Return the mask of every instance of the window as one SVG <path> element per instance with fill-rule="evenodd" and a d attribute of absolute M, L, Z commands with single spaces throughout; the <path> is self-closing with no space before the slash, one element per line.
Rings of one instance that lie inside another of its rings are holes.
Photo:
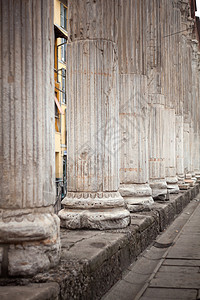
<path fill-rule="evenodd" d="M 67 29 L 67 9 L 61 2 L 61 23 L 60 21 L 61 27 L 63 27 L 66 31 Z"/>
<path fill-rule="evenodd" d="M 67 40 L 63 38 L 61 40 L 62 45 L 61 46 L 61 60 L 65 62 L 66 62 L 66 44 Z"/>
<path fill-rule="evenodd" d="M 61 27 L 65 29 L 66 31 L 67 29 L 67 7 L 65 6 L 61 3 L 60 6 L 61 4 L 60 11 L 60 18 L 61 16 L 60 23 Z M 67 40 L 63 38 L 62 39 L 61 43 L 64 45 L 61 45 L 61 60 L 65 62 L 66 62 L 66 44 Z"/>
<path fill-rule="evenodd" d="M 66 70 L 62 68 L 62 92 L 63 90 L 62 95 L 62 99 L 63 103 L 66 103 Z"/>

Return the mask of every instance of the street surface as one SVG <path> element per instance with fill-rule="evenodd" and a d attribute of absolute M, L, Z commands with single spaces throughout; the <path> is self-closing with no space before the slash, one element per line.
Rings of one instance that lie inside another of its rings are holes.
<path fill-rule="evenodd" d="M 122 280 L 118 281 L 115 285 L 101 300 L 176 300 L 195 300 L 200 299 L 200 193 L 183 211 L 179 216 L 156 240 L 153 244 L 141 254 L 137 261 L 132 264 L 124 275 Z"/>

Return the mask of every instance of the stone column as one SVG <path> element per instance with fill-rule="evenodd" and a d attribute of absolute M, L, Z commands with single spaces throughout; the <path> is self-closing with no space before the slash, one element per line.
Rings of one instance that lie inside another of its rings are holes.
<path fill-rule="evenodd" d="M 190 154 L 190 143 L 189 139 L 190 129 L 190 111 L 189 106 L 191 95 L 191 81 L 190 81 L 192 76 L 191 67 L 190 40 L 190 36 L 191 32 L 188 31 L 190 25 L 188 21 L 189 5 L 187 2 L 184 6 L 182 3 L 183 10 L 182 8 L 182 12 L 183 18 L 182 16 L 184 28 L 188 30 L 182 34 L 184 44 L 183 45 L 184 49 L 183 50 L 183 62 L 184 60 L 183 69 L 183 107 L 184 125 L 183 129 L 184 149 L 184 175 L 187 176 L 185 175 L 189 172 L 190 166 L 189 168 Z"/>
<path fill-rule="evenodd" d="M 164 54 L 163 58 L 164 62 L 163 75 L 164 83 L 165 107 L 165 111 L 163 117 L 165 125 L 164 126 L 164 146 L 165 168 L 165 172 L 168 191 L 170 193 L 176 193 L 179 191 L 178 184 L 178 180 L 176 174 L 176 160 L 175 147 L 176 143 L 175 126 L 175 110 L 177 106 L 178 94 L 177 96 L 178 87 L 177 76 L 178 50 L 178 46 L 177 35 L 173 32 L 177 32 L 179 27 L 179 20 L 177 17 L 177 0 L 169 1 L 165 0 L 163 7 L 163 18 L 164 22 L 163 31 L 163 39 L 162 43 L 164 46 Z"/>
<path fill-rule="evenodd" d="M 118 36 L 119 62 L 119 71 L 120 75 L 119 79 L 120 119 L 120 192 L 125 200 L 130 211 L 135 211 L 142 210 L 145 206 L 153 203 L 152 192 L 148 182 L 148 102 L 147 83 L 146 60 L 146 46 L 145 42 L 146 34 L 146 0 L 119 0 L 119 32 Z"/>
<path fill-rule="evenodd" d="M 184 168 L 186 180 L 184 181 L 187 183 L 192 184 L 196 181 L 196 177 L 192 180 L 192 175 L 194 175 L 193 158 L 194 141 L 193 106 L 193 85 L 192 80 L 193 82 L 192 51 L 192 34 L 191 30 L 188 30 L 187 39 L 187 45 L 185 48 L 185 63 L 186 67 L 185 80 L 185 87 L 184 110 Z M 187 16 L 186 23 L 188 29 L 193 28 L 194 24 L 194 20 Z"/>
<path fill-rule="evenodd" d="M 186 70 L 185 55 L 185 47 L 187 47 L 187 25 L 185 21 L 185 16 L 187 13 L 187 4 L 181 0 L 178 3 L 178 18 L 179 24 L 178 22 L 177 32 L 181 32 L 181 34 L 178 34 L 177 37 L 179 44 L 177 47 L 178 51 L 178 61 L 177 72 L 175 73 L 176 79 L 176 83 L 178 92 L 177 99 L 177 104 L 175 110 L 176 114 L 175 118 L 176 138 L 176 172 L 178 179 L 179 189 L 185 189 L 188 187 L 184 183 L 184 135 L 184 131 L 183 104 L 185 95 L 184 88 L 184 83 L 185 85 L 184 79 Z"/>
<path fill-rule="evenodd" d="M 54 49 L 53 40 L 53 1 L 49 1 L 48 5 L 41 0 L 35 1 L 16 0 L 18 1 L 1 1 L 0 8 L 0 16 L 1 46 L 0 55 L 1 89 L 0 122 L 1 126 L 0 151 L 0 191 L 1 195 L 0 212 L 0 230 L 1 276 L 22 276 L 33 275 L 38 272 L 43 271 L 58 263 L 60 247 L 59 230 L 59 219 L 53 212 L 53 205 L 55 201 L 54 150 L 54 105 L 53 54 Z"/>
<path fill-rule="evenodd" d="M 197 83 L 198 87 L 197 98 L 197 106 L 196 110 L 197 116 L 196 115 L 197 125 L 197 139 L 196 150 L 198 153 L 198 159 L 195 165 L 195 175 L 197 179 L 198 183 L 200 180 L 200 146 L 200 112 L 200 106 L 199 102 L 200 96 L 200 53 L 198 50 L 197 57 L 198 68 L 197 71 Z"/>
<path fill-rule="evenodd" d="M 68 154 L 68 192 L 66 197 L 63 201 L 64 209 L 59 212 L 62 227 L 73 228 L 84 228 L 105 229 L 126 227 L 130 221 L 130 213 L 125 207 L 125 203 L 118 190 L 119 184 L 119 110 L 118 83 L 118 62 L 117 35 L 118 25 L 117 21 L 118 5 L 117 1 L 113 0 L 96 1 L 90 0 L 70 0 L 69 5 L 70 42 L 67 48 L 67 77 L 68 89 L 67 102 Z"/>
<path fill-rule="evenodd" d="M 193 38 L 192 43 L 192 101 L 191 108 L 192 118 L 193 130 L 192 159 L 192 167 L 193 177 L 195 178 L 196 173 L 198 177 L 199 173 L 200 175 L 199 162 L 199 151 L 198 147 L 199 143 L 198 128 L 199 117 L 198 110 L 199 103 L 198 82 L 198 75 L 199 77 L 198 68 L 198 58 L 199 42 Z"/>
<path fill-rule="evenodd" d="M 148 78 L 148 97 L 150 114 L 149 121 L 149 171 L 150 185 L 152 189 L 153 195 L 154 200 L 164 200 L 167 193 L 167 187 L 165 177 L 165 170 L 164 147 L 164 124 L 163 113 L 165 101 L 164 100 L 164 96 L 162 92 L 161 67 L 162 63 L 162 57 L 163 55 L 161 45 L 161 37 L 162 33 L 161 28 L 162 17 L 161 12 L 161 8 L 162 6 L 159 0 L 155 0 L 151 1 L 147 1 L 147 48 L 147 56 Z"/>

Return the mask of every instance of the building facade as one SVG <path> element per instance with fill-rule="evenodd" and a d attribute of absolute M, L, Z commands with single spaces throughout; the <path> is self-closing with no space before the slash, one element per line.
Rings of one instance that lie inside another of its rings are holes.
<path fill-rule="evenodd" d="M 54 26 L 55 38 L 54 61 L 54 70 L 55 92 L 55 170 L 56 192 L 57 200 L 55 206 L 56 213 L 61 207 L 61 199 L 63 199 L 66 194 L 67 186 L 66 168 L 67 166 L 67 135 L 66 112 L 67 107 L 66 98 L 66 51 L 68 36 L 67 29 L 68 19 L 68 2 L 64 1 L 54 0 Z"/>

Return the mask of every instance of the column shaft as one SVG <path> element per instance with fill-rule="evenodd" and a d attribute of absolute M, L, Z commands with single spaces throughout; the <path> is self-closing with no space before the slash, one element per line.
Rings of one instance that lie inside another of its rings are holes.
<path fill-rule="evenodd" d="M 119 114 L 118 81 L 118 51 L 116 41 L 117 31 L 118 27 L 116 18 L 118 6 L 115 0 L 95 1 L 85 1 L 74 0 L 69 2 L 69 9 L 70 31 L 71 41 L 67 48 L 68 114 L 67 118 L 68 134 L 68 192 L 66 197 L 63 201 L 64 209 L 59 212 L 61 220 L 61 226 L 69 228 L 94 228 L 98 229 L 121 228 L 125 227 L 129 224 L 130 218 L 130 214 L 125 208 L 125 204 L 123 199 L 118 191 L 119 181 Z"/>
<path fill-rule="evenodd" d="M 179 11 L 177 7 L 178 1 L 171 1 L 163 0 L 163 32 L 162 36 L 163 54 L 163 63 L 164 67 L 162 71 L 163 73 L 163 91 L 165 98 L 165 111 L 163 116 L 165 132 L 164 133 L 164 146 L 165 168 L 165 172 L 168 191 L 170 193 L 177 193 L 179 190 L 178 184 L 178 179 L 176 175 L 176 144 L 175 113 L 179 102 L 177 73 L 178 67 L 179 45 L 178 36 L 174 32 L 180 31 L 180 19 L 178 15 Z M 173 56 L 170 54 L 173 53 Z"/>
<path fill-rule="evenodd" d="M 42 0 L 34 1 L 16 0 L 18 1 L 1 1 L 0 7 L 1 45 L 0 51 L 1 71 L 1 118 L 0 177 L 0 191 L 1 195 L 0 212 L 0 248 L 3 252 L 2 276 L 15 275 L 32 275 L 58 263 L 60 246 L 59 233 L 59 219 L 53 212 L 53 205 L 55 201 L 54 166 L 54 121 L 53 54 L 53 4 L 51 0 L 47 6 Z"/>
<path fill-rule="evenodd" d="M 148 48 L 147 55 L 148 79 L 148 95 L 150 115 L 149 122 L 149 175 L 150 187 L 152 188 L 153 198 L 156 200 L 164 200 L 167 192 L 167 187 L 165 177 L 165 170 L 164 147 L 164 126 L 163 111 L 165 102 L 164 101 L 164 96 L 162 92 L 162 79 L 161 66 L 164 53 L 163 54 L 161 46 L 163 42 L 161 39 L 162 29 L 161 25 L 162 19 L 162 5 L 159 0 L 154 0 L 152 1 L 148 1 L 147 22 L 147 44 Z"/>
<path fill-rule="evenodd" d="M 153 203 L 152 192 L 148 182 L 148 120 L 149 116 L 148 105 L 146 61 L 146 46 L 145 42 L 146 26 L 146 18 L 147 0 L 121 0 L 119 8 L 119 36 L 118 40 L 119 58 L 119 66 L 120 78 L 119 82 L 120 112 L 120 175 L 120 192 L 125 200 L 130 211 L 137 211 L 143 209 L 145 206 Z"/>

